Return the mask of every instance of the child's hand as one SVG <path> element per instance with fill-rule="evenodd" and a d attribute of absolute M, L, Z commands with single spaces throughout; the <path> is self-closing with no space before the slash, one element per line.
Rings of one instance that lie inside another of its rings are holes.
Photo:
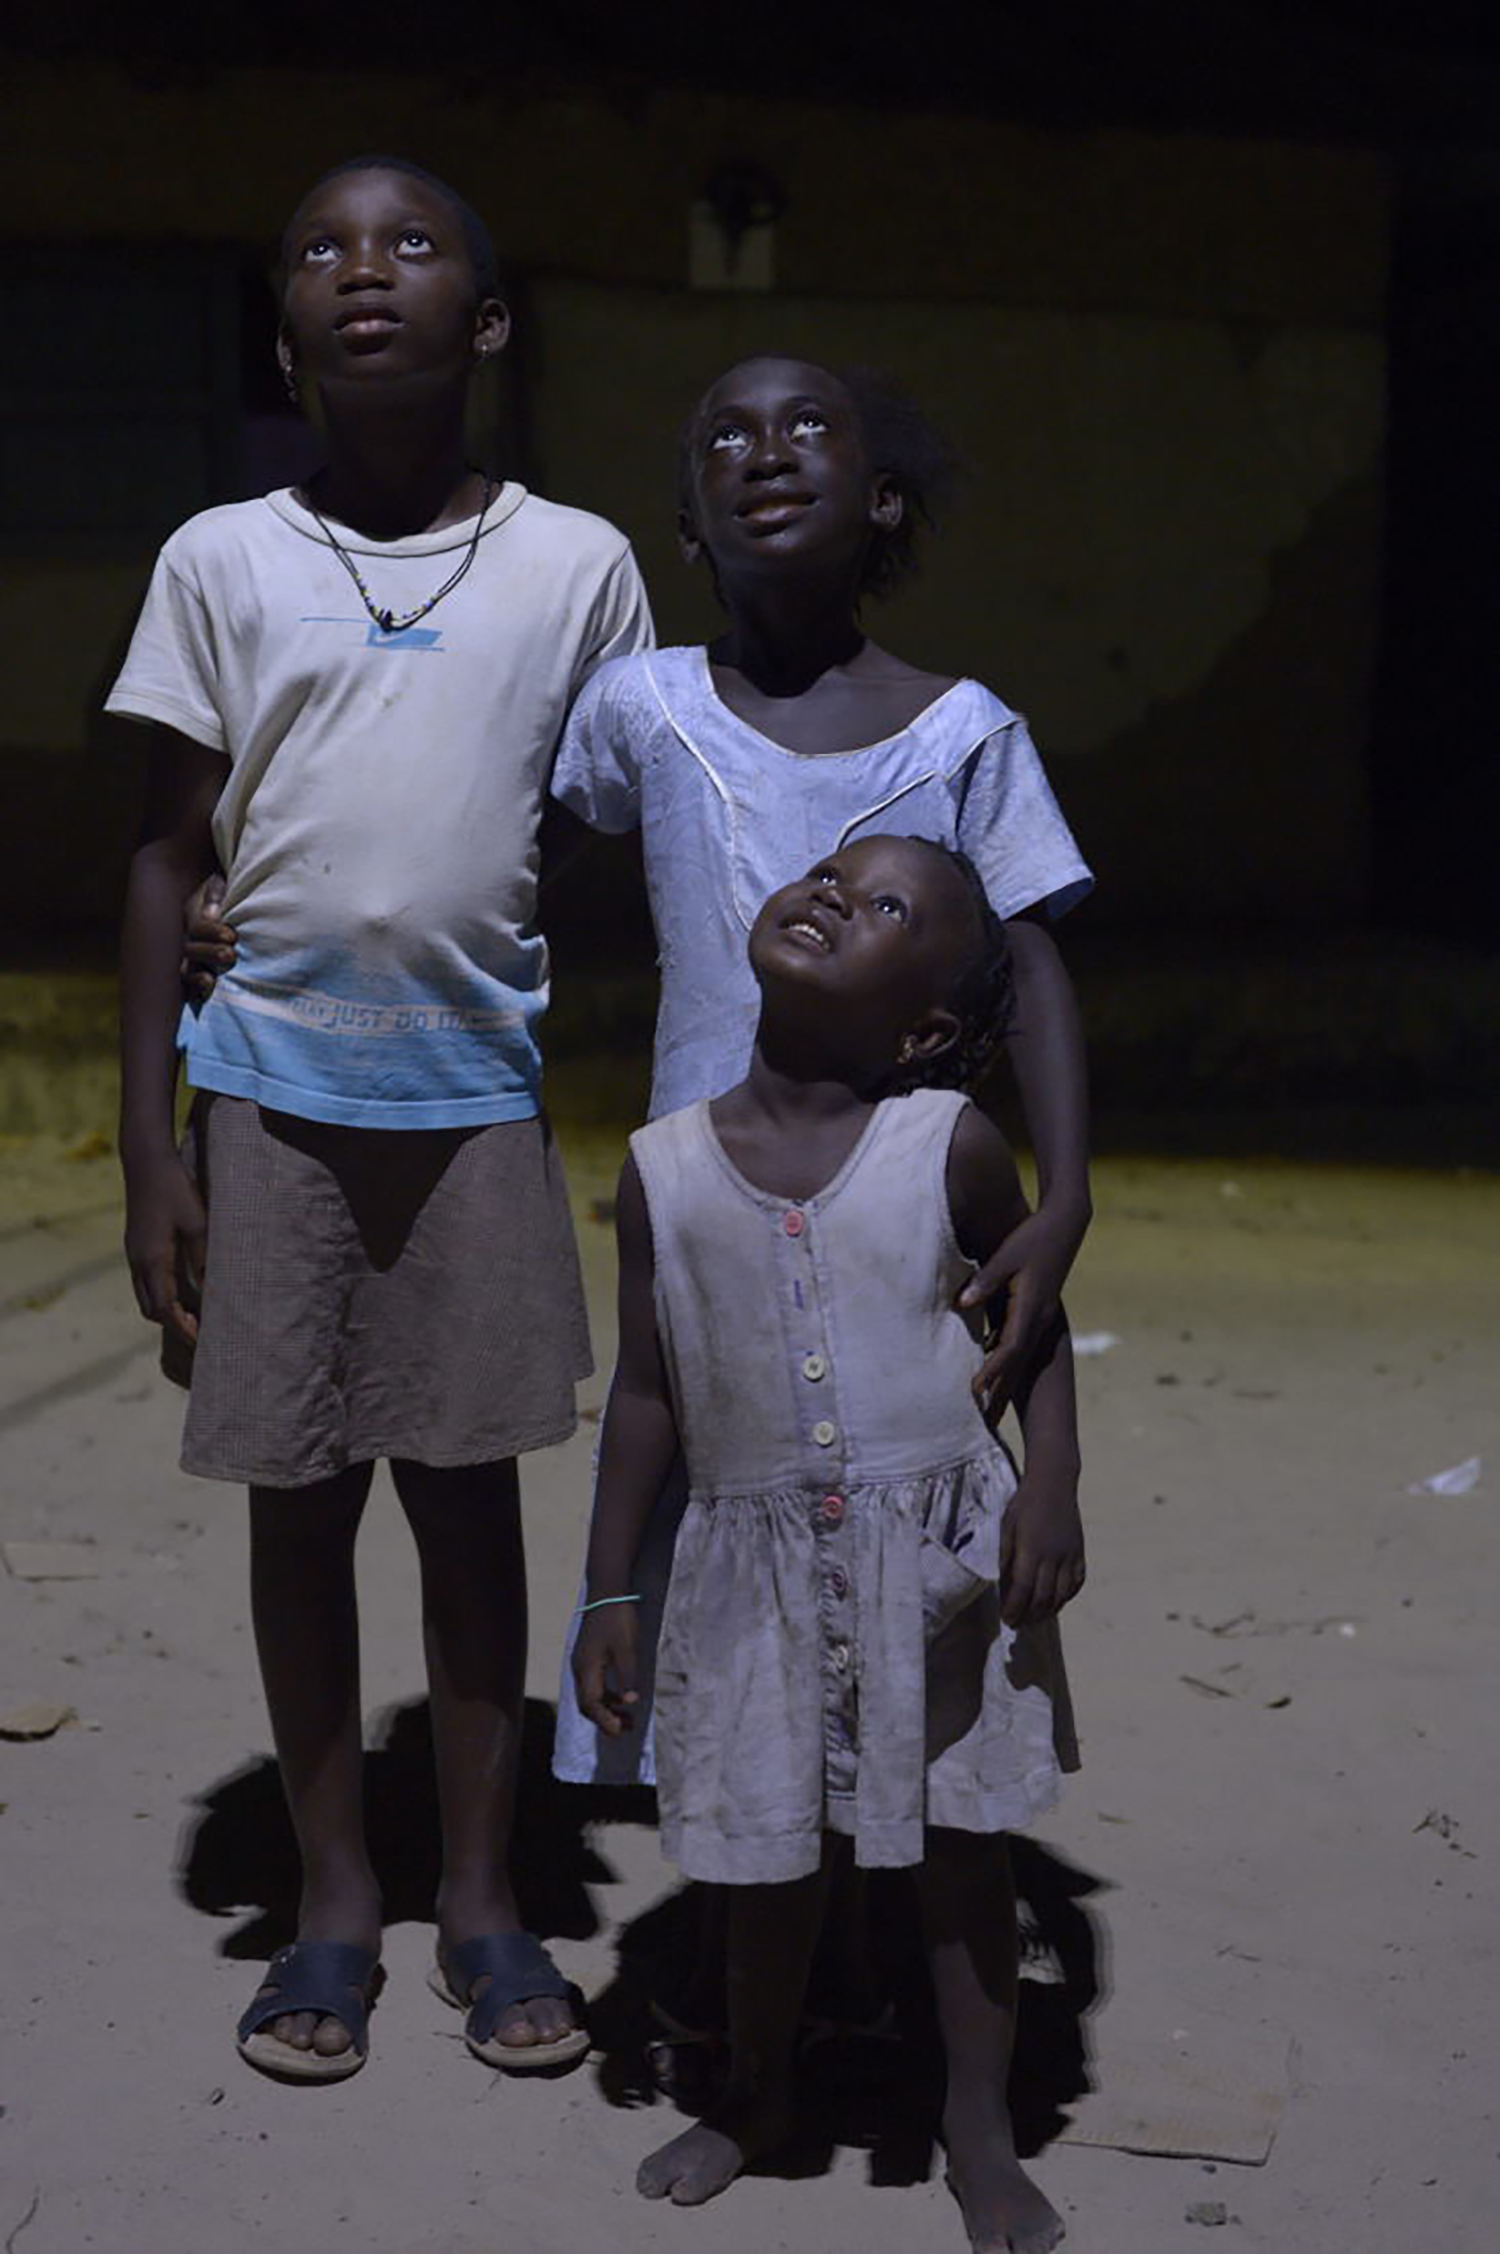
<path fill-rule="evenodd" d="M 150 1167 L 133 1169 L 127 1178 L 127 1217 L 125 1247 L 140 1313 L 192 1344 L 197 1338 L 197 1318 L 183 1296 L 201 1287 L 206 1247 L 206 1214 L 198 1190 L 175 1152 L 169 1150 Z"/>
<path fill-rule="evenodd" d="M 959 1304 L 965 1310 L 984 1305 L 1008 1285 L 1007 1305 L 1001 1330 L 988 1341 L 985 1357 L 972 1383 L 976 1401 L 991 1419 L 998 1419 L 1040 1343 L 1044 1329 L 1056 1316 L 1062 1287 L 1077 1252 L 1086 1224 L 1042 1206 L 1017 1225 L 960 1293 Z"/>
<path fill-rule="evenodd" d="M 617 1737 L 634 1726 L 632 1710 L 638 1702 L 637 1679 L 638 1631 L 635 1602 L 606 1603 L 583 1617 L 573 1649 L 572 1668 L 580 1711 L 608 1736 Z"/>
<path fill-rule="evenodd" d="M 1002 1618 L 1011 1628 L 1037 1624 L 1055 1615 L 1080 1591 L 1085 1579 L 1084 1540 L 1077 1499 L 1077 1469 L 1066 1471 L 1028 1466 L 1006 1511 L 1001 1534 L 1000 1581 Z"/>
<path fill-rule="evenodd" d="M 190 897 L 184 909 L 185 932 L 180 974 L 187 1000 L 200 1006 L 211 994 L 220 974 L 236 963 L 237 933 L 220 918 L 226 882 L 222 874 L 216 872 L 205 880 Z"/>

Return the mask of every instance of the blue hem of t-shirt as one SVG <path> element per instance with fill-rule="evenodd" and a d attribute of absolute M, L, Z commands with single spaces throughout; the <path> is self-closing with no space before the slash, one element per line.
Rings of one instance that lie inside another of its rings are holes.
<path fill-rule="evenodd" d="M 233 1067 L 216 1059 L 193 1060 L 186 1059 L 189 1080 L 194 1089 L 245 1098 L 271 1110 L 325 1124 L 377 1129 L 413 1130 L 493 1124 L 537 1117 L 541 1108 L 538 1095 L 525 1087 L 467 1098 L 432 1101 L 381 1102 L 305 1089 L 250 1069 Z"/>

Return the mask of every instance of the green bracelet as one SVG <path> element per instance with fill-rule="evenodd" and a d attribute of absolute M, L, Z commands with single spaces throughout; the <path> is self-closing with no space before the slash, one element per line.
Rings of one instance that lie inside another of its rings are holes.
<path fill-rule="evenodd" d="M 580 1616 L 605 1606 L 628 1603 L 634 1603 L 643 1601 L 639 1593 L 603 1597 L 584 1604 L 579 1607 Z"/>

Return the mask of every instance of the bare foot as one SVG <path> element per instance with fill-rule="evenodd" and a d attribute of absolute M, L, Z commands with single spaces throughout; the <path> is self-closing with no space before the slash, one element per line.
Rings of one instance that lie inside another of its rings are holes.
<path fill-rule="evenodd" d="M 637 2172 L 637 2189 L 646 2199 L 669 2197 L 674 2204 L 689 2206 L 702 2204 L 725 2190 L 748 2165 L 785 2142 L 790 2131 L 790 2115 L 783 2096 L 770 2099 L 751 2100 L 727 2098 L 713 2114 L 647 2157 Z"/>
<path fill-rule="evenodd" d="M 1007 2124 L 1004 2132 L 979 2135 L 946 2130 L 949 2160 L 947 2181 L 960 2206 L 973 2254 L 1050 2254 L 1065 2238 L 1065 2223 L 1017 2160 Z"/>

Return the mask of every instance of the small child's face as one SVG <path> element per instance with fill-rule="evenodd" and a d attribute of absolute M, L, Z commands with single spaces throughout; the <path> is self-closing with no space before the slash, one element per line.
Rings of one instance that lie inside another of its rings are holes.
<path fill-rule="evenodd" d="M 467 370 L 503 345 L 508 325 L 504 309 L 495 298 L 480 300 L 459 214 L 445 197 L 411 174 L 373 169 L 337 174 L 312 193 L 289 227 L 280 352 L 284 365 L 319 382 L 385 382 L 405 376 Z"/>
<path fill-rule="evenodd" d="M 810 1009 L 826 1014 L 831 1035 L 869 1037 L 875 1057 L 893 1056 L 901 1035 L 940 1007 L 976 947 L 975 913 L 962 881 L 933 848 L 916 839 L 878 836 L 861 839 L 822 860 L 804 877 L 774 893 L 758 914 L 749 938 L 750 961 L 769 1011 L 791 1006 L 803 1018 Z"/>
<path fill-rule="evenodd" d="M 874 529 L 900 520 L 900 496 L 872 471 L 853 402 L 836 376 L 814 364 L 764 357 L 731 368 L 706 394 L 695 416 L 691 440 L 693 504 L 680 521 L 684 547 L 692 558 L 706 551 L 722 586 L 742 574 L 780 569 L 788 557 L 857 567 Z"/>

